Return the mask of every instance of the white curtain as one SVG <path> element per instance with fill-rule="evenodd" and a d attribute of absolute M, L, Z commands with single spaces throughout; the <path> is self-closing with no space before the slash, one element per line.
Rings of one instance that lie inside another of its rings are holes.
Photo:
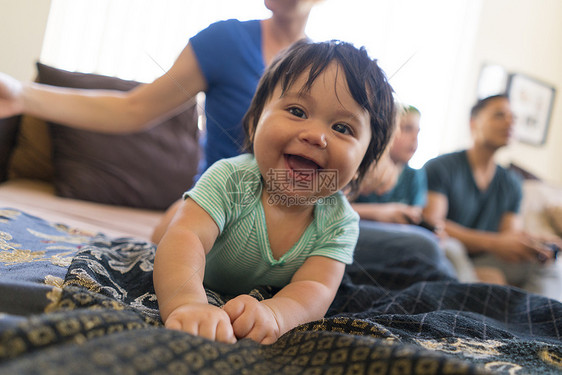
<path fill-rule="evenodd" d="M 190 37 L 214 21 L 227 18 L 249 19 L 266 17 L 269 13 L 261 2 L 249 0 L 105 0 L 52 0 L 51 8 L 41 56 L 42 62 L 72 71 L 92 72 L 148 82 L 164 73 L 171 65 Z"/>
<path fill-rule="evenodd" d="M 467 85 L 464 78 L 466 74 L 482 0 L 325 0 L 315 7 L 309 21 L 307 33 L 313 40 L 342 39 L 366 47 L 372 57 L 377 59 L 390 78 L 398 99 L 418 107 L 422 113 L 420 145 L 411 165 L 418 168 L 428 159 L 437 155 L 444 128 L 450 121 L 460 95 Z M 169 68 L 190 37 L 214 21 L 231 18 L 244 20 L 265 18 L 270 14 L 261 0 L 53 0 L 41 56 L 42 62 L 67 70 L 97 73 L 148 82 L 162 74 Z"/>

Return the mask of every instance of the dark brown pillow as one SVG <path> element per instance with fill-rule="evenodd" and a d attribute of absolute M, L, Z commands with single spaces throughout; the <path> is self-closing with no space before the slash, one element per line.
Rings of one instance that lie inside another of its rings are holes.
<path fill-rule="evenodd" d="M 15 145 L 17 136 L 19 123 L 21 119 L 21 116 L 15 116 L 13 117 L 0 119 L 0 182 L 5 180 L 7 177 L 8 163 L 10 159 L 11 154 Z"/>
<path fill-rule="evenodd" d="M 49 122 L 53 149 L 53 162 L 55 171 L 54 182 L 56 191 L 60 196 L 103 203 L 150 209 L 164 209 L 181 197 L 182 193 L 190 188 L 196 175 L 200 152 L 198 143 L 197 110 L 195 101 L 183 112 L 146 131 L 132 134 L 120 135 L 106 134 L 81 130 Z M 38 82 L 50 85 L 77 88 L 130 90 L 140 83 L 100 75 L 69 72 L 38 63 Z"/>

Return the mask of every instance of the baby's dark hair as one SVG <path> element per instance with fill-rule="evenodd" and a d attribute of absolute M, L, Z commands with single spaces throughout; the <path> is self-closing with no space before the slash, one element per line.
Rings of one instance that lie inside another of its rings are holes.
<path fill-rule="evenodd" d="M 278 84 L 281 84 L 282 94 L 286 92 L 304 72 L 308 71 L 308 78 L 302 90 L 308 92 L 318 76 L 334 61 L 341 67 L 344 72 L 349 90 L 354 100 L 369 113 L 372 136 L 364 157 L 358 169 L 358 178 L 353 180 L 350 184 L 350 195 L 357 193 L 360 183 L 372 163 L 378 161 L 389 141 L 392 133 L 395 119 L 395 107 L 392 88 L 388 82 L 385 74 L 379 67 L 376 61 L 370 58 L 364 48 L 359 49 L 348 43 L 334 40 L 326 42 L 315 43 L 308 40 L 301 40 L 290 47 L 276 58 L 261 78 L 250 106 L 243 120 L 243 124 L 246 136 L 245 152 L 253 152 L 253 136 L 266 102 L 268 101 Z"/>
<path fill-rule="evenodd" d="M 505 99 L 509 100 L 509 98 L 507 94 L 497 94 L 480 99 L 475 103 L 471 109 L 470 113 L 470 117 L 471 119 L 475 117 L 492 101 L 496 99 Z"/>

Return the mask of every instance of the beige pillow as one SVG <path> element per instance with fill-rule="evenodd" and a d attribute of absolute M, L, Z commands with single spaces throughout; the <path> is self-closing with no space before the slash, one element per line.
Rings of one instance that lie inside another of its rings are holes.
<path fill-rule="evenodd" d="M 54 171 L 52 160 L 52 149 L 48 126 L 45 121 L 30 116 L 24 115 L 21 120 L 17 143 L 11 156 L 8 166 L 8 178 L 12 179 L 17 178 L 24 178 L 37 179 L 49 182 L 53 180 Z"/>

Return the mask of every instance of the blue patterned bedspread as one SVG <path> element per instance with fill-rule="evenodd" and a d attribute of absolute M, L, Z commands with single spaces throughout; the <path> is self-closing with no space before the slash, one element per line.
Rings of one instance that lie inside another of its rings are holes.
<path fill-rule="evenodd" d="M 257 374 L 271 373 L 308 374 L 324 373 L 423 374 L 562 374 L 562 304 L 515 288 L 480 284 L 462 284 L 438 273 L 434 267 L 413 254 L 405 258 L 388 260 L 385 264 L 362 265 L 361 271 L 348 271 L 326 318 L 297 327 L 269 346 L 262 346 L 246 339 L 234 344 L 220 344 L 162 327 L 152 284 L 152 268 L 155 249 L 153 244 L 126 238 L 109 238 L 101 234 L 81 232 L 60 224 L 52 224 L 16 210 L 2 209 L 0 213 L 0 374 L 197 373 L 234 373 Z M 266 286 L 251 292 L 255 298 L 267 298 L 275 292 Z M 210 303 L 222 304 L 228 297 L 207 290 Z"/>

